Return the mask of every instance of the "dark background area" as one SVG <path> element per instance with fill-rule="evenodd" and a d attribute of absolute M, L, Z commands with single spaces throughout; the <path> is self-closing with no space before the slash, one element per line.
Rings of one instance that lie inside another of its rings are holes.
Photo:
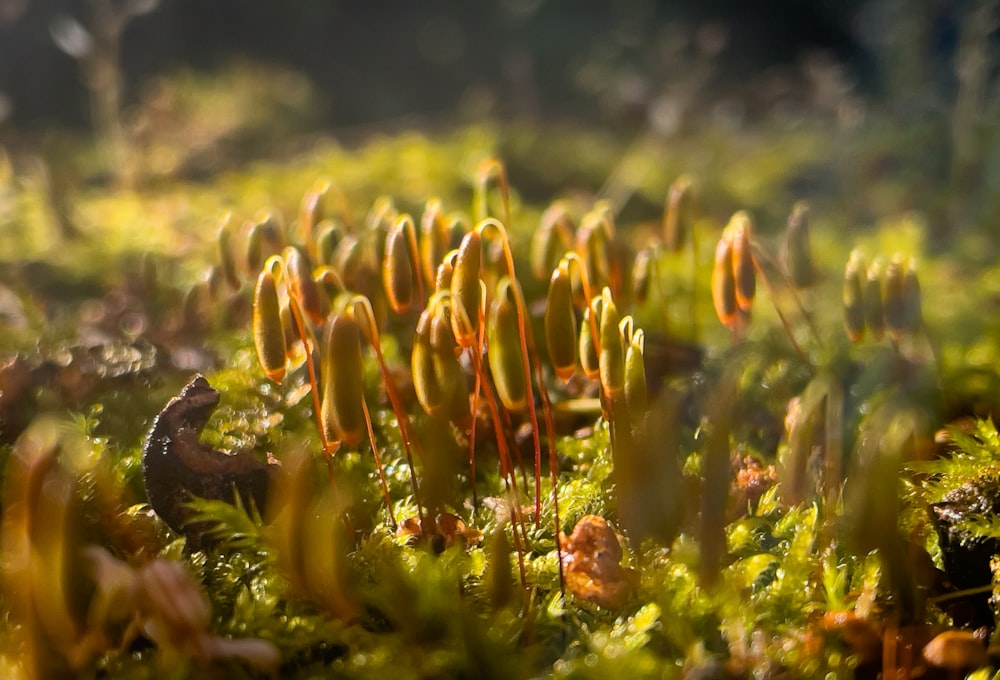
<path fill-rule="evenodd" d="M 580 118 L 589 121 L 639 116 L 658 89 L 677 79 L 685 61 L 719 48 L 721 67 L 713 69 L 705 85 L 716 94 L 753 86 L 760 74 L 784 70 L 793 89 L 804 59 L 815 53 L 842 66 L 852 87 L 870 98 L 884 91 L 876 45 L 880 22 L 887 21 L 881 3 L 859 0 L 802 1 L 798 0 L 704 0 L 695 3 L 626 1 L 528 0 L 432 3 L 407 0 L 369 2 L 233 0 L 162 0 L 154 11 L 132 18 L 123 32 L 121 62 L 124 79 L 124 104 L 134 100 L 144 79 L 182 67 L 210 71 L 237 57 L 289 67 L 306 75 L 321 96 L 323 124 L 338 126 L 379 121 L 416 113 L 449 118 L 478 97 L 494 115 Z M 57 47 L 51 34 L 54 19 L 70 16 L 88 27 L 93 3 L 88 0 L 0 0 L 0 91 L 8 102 L 9 122 L 17 126 L 56 123 L 78 128 L 87 126 L 87 99 L 76 60 Z M 949 18 L 953 3 L 940 4 L 931 11 L 936 34 L 926 47 L 946 57 L 953 48 L 955 30 Z"/>

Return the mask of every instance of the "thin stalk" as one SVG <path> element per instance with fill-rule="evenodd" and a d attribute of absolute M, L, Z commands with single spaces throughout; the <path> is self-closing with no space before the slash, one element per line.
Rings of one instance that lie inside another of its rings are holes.
<path fill-rule="evenodd" d="M 401 431 L 401 437 L 410 472 L 414 495 L 414 500 L 417 506 L 419 518 L 423 527 L 423 505 L 420 500 L 419 489 L 411 447 L 417 443 L 406 411 L 396 389 L 381 350 L 380 337 L 375 323 L 374 314 L 368 299 L 360 295 L 355 295 L 348 307 L 351 311 L 352 316 L 357 319 L 357 309 L 361 308 L 364 321 L 362 327 L 367 340 L 375 353 L 377 362 L 382 373 L 388 397 L 397 418 L 397 422 Z"/>
<path fill-rule="evenodd" d="M 779 318 L 793 348 L 805 364 L 810 365 L 808 358 L 795 338 L 794 333 L 788 320 L 777 303 L 774 295 L 774 291 L 767 277 L 759 263 L 756 254 L 752 253 L 752 261 L 755 270 L 760 277 L 764 285 L 767 290 L 773 306 Z M 736 329 L 734 329 L 734 337 L 736 333 Z"/>
<path fill-rule="evenodd" d="M 368 407 L 366 401 L 362 397 L 362 404 L 368 435 L 380 481 L 391 526 L 395 532 L 397 525 L 394 514 L 382 463 L 374 432 Z M 418 513 L 420 510 L 420 506 L 418 502 Z"/>
<path fill-rule="evenodd" d="M 799 313 L 806 322 L 812 336 L 818 346 L 823 347 L 823 342 L 812 317 L 806 309 L 791 282 L 766 251 L 756 243 L 752 243 L 753 261 L 755 269 L 767 288 L 773 304 L 788 332 L 790 337 L 792 336 L 778 306 L 776 299 L 773 294 L 773 290 L 757 259 L 759 257 L 772 267 L 778 274 L 786 288 L 790 292 Z"/>
<path fill-rule="evenodd" d="M 319 387 L 316 370 L 313 358 L 313 352 L 316 342 L 310 328 L 305 322 L 304 315 L 300 307 L 300 302 L 293 292 L 292 286 L 288 283 L 283 264 L 280 272 L 285 279 L 286 287 L 289 294 L 289 308 L 299 336 L 303 344 L 310 388 L 317 428 L 324 453 L 329 459 L 340 449 L 340 441 L 332 442 L 327 439 L 322 421 L 321 406 L 319 396 Z"/>
<path fill-rule="evenodd" d="M 535 519 L 536 529 L 540 527 L 541 515 L 541 449 L 538 418 L 531 390 L 531 362 L 527 346 L 525 315 L 525 303 L 519 286 L 512 286 L 516 293 L 515 305 L 522 362 L 525 384 L 529 391 L 527 403 L 531 425 L 534 451 L 535 511 Z M 502 224 L 493 219 L 484 219 L 476 228 L 482 235 L 489 228 L 493 228 L 499 235 L 508 270 L 508 276 L 516 281 L 513 257 L 508 236 Z M 521 453 L 515 449 L 519 458 Z M 524 475 L 523 462 L 521 468 Z"/>

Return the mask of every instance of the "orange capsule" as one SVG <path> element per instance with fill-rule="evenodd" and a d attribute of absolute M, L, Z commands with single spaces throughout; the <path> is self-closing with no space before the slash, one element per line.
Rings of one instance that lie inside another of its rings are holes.
<path fill-rule="evenodd" d="M 276 278 L 271 268 L 265 268 L 258 276 L 254 292 L 252 318 L 252 332 L 255 348 L 259 362 L 267 378 L 280 384 L 285 376 L 286 368 L 286 338 L 277 288 Z"/>
<path fill-rule="evenodd" d="M 732 230 L 732 259 L 733 273 L 735 280 L 735 294 L 737 304 L 740 310 L 747 312 L 751 310 L 756 290 L 756 274 L 754 266 L 751 243 L 751 222 L 748 213 L 741 211 L 735 214 L 729 223 Z"/>
<path fill-rule="evenodd" d="M 733 265 L 733 243 L 730 234 L 724 233 L 717 246 L 712 273 L 711 283 L 713 303 L 717 315 L 721 323 L 728 328 L 735 329 L 738 322 L 738 307 L 736 297 L 736 282 Z"/>
<path fill-rule="evenodd" d="M 551 274 L 544 317 L 545 338 L 550 361 L 558 378 L 564 382 L 568 381 L 575 372 L 577 359 L 577 328 L 572 296 L 572 288 L 569 273 L 565 267 L 557 267 Z"/>
<path fill-rule="evenodd" d="M 386 238 L 384 257 L 382 267 L 382 276 L 385 293 L 391 308 L 398 314 L 403 314 L 410 308 L 414 295 L 413 269 L 411 263 L 411 254 L 406 232 L 403 226 L 403 220 L 410 220 L 409 216 L 400 217 L 400 222 L 390 230 Z"/>

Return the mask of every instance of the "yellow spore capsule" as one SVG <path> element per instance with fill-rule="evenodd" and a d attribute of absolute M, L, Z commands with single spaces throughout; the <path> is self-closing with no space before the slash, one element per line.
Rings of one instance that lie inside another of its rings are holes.
<path fill-rule="evenodd" d="M 575 227 L 566 203 L 562 201 L 556 201 L 548 207 L 541 217 L 540 225 L 532 237 L 529 254 L 531 270 L 536 279 L 543 280 L 556 265 L 559 260 L 572 246 Z"/>
<path fill-rule="evenodd" d="M 577 359 L 577 328 L 572 296 L 572 286 L 569 273 L 565 267 L 557 267 L 552 273 L 549 285 L 544 320 L 545 338 L 550 361 L 558 378 L 564 382 L 568 381 L 575 372 Z"/>
<path fill-rule="evenodd" d="M 332 265 L 334 262 L 334 254 L 338 246 L 344 237 L 344 232 L 342 227 L 331 220 L 323 220 L 316 228 L 315 245 L 317 264 L 321 265 Z"/>
<path fill-rule="evenodd" d="M 451 283 L 452 305 L 452 326 L 457 343 L 464 348 L 471 347 L 474 343 L 478 330 L 478 320 L 482 294 L 480 280 L 480 274 L 482 266 L 482 237 L 474 230 L 465 235 L 458 250 Z"/>
<path fill-rule="evenodd" d="M 302 309 L 313 323 L 318 325 L 323 323 L 324 319 L 323 298 L 318 285 L 313 277 L 311 265 L 306 255 L 298 247 L 290 246 L 284 250 L 285 267 L 289 281 L 292 295 L 297 301 Z"/>
<path fill-rule="evenodd" d="M 451 237 L 441 201 L 436 198 L 431 198 L 426 203 L 420 223 L 420 261 L 423 272 L 424 280 L 429 281 L 434 279 L 437 266 L 445 254 L 449 250 Z"/>
<path fill-rule="evenodd" d="M 627 406 L 633 422 L 638 424 L 645 415 L 648 409 L 648 398 L 644 359 L 644 332 L 640 329 L 636 329 L 629 340 L 625 358 L 625 367 L 624 388 Z"/>
<path fill-rule="evenodd" d="M 313 235 L 317 226 L 323 219 L 326 199 L 331 187 L 330 182 L 321 180 L 316 182 L 303 196 L 300 206 L 298 218 L 299 235 L 302 243 L 310 247 L 310 254 L 315 255 L 315 251 L 312 249 Z"/>
<path fill-rule="evenodd" d="M 599 329 L 600 325 L 602 301 L 600 296 L 595 296 L 584 312 L 579 334 L 579 356 L 582 370 L 588 379 L 593 380 L 599 378 L 599 370 L 598 343 L 592 331 L 592 327 Z"/>
<path fill-rule="evenodd" d="M 363 402 L 363 369 L 359 326 L 354 318 L 346 314 L 332 314 L 327 320 L 323 343 L 324 347 L 322 361 L 323 391 L 321 409 L 321 418 L 329 442 L 339 439 L 349 446 L 355 446 L 361 439 L 365 429 L 365 420 Z"/>
<path fill-rule="evenodd" d="M 511 411 L 520 412 L 527 406 L 528 386 L 525 381 L 524 368 L 518 323 L 519 288 L 516 280 L 504 276 L 499 282 L 495 298 L 491 304 L 487 322 L 488 360 L 497 393 L 505 407 Z"/>
<path fill-rule="evenodd" d="M 426 413 L 432 416 L 442 416 L 444 399 L 441 387 L 434 366 L 430 336 L 430 331 L 433 318 L 433 312 L 429 307 L 421 313 L 417 323 L 411 355 L 411 366 L 414 389 L 418 400 Z"/>
<path fill-rule="evenodd" d="M 607 397 L 613 399 L 621 395 L 624 389 L 625 379 L 625 355 L 620 327 L 620 316 L 608 288 L 604 288 L 602 292 L 602 307 L 600 325 L 599 375 L 602 387 Z"/>
<path fill-rule="evenodd" d="M 729 225 L 732 230 L 732 258 L 733 274 L 735 281 L 735 296 L 738 307 L 744 312 L 750 312 L 756 292 L 756 274 L 754 266 L 751 243 L 751 222 L 748 213 L 742 211 L 735 213 Z"/>
<path fill-rule="evenodd" d="M 386 238 L 384 257 L 382 267 L 382 278 L 387 299 L 394 312 L 398 314 L 404 314 L 410 308 L 414 294 L 414 284 L 410 250 L 406 232 L 400 224 L 390 230 Z"/>
<path fill-rule="evenodd" d="M 280 384 L 285 376 L 286 368 L 286 339 L 275 275 L 271 268 L 266 268 L 258 276 L 254 292 L 252 316 L 252 333 L 259 362 L 267 378 Z"/>
<path fill-rule="evenodd" d="M 451 328 L 449 304 L 444 302 L 431 322 L 430 335 L 431 359 L 436 381 L 442 393 L 443 414 L 461 427 L 467 426 L 471 415 L 469 398 L 470 394 L 467 377 L 458 359 L 460 350 L 456 342 Z"/>
<path fill-rule="evenodd" d="M 904 288 L 905 266 L 901 256 L 896 255 L 885 270 L 884 299 L 884 315 L 886 326 L 891 338 L 898 342 L 904 333 L 909 329 Z"/>
<path fill-rule="evenodd" d="M 885 313 L 882 283 L 883 263 L 877 258 L 867 270 L 863 302 L 865 323 L 873 338 L 878 341 L 883 337 L 885 329 Z"/>

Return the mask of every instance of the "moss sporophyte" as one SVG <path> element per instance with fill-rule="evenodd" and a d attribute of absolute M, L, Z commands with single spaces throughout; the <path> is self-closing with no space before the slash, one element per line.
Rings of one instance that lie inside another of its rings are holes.
<path fill-rule="evenodd" d="M 492 156 L 473 168 L 473 177 L 374 198 L 375 180 L 346 188 L 327 178 L 275 182 L 297 188 L 245 222 L 228 210 L 206 249 L 215 271 L 186 291 L 167 291 L 150 263 L 129 295 L 169 306 L 148 342 L 174 350 L 156 383 L 144 358 L 123 369 L 114 352 L 58 351 L 35 361 L 21 356 L 0 367 L 0 412 L 6 429 L 18 423 L 10 394 L 34 408 L 75 402 L 90 410 L 72 422 L 46 415 L 3 434 L 2 612 L 12 643 L 0 643 L 0 663 L 36 677 L 255 676 L 543 676 L 905 677 L 986 669 L 996 626 L 1000 437 L 987 419 L 996 367 L 963 370 L 923 316 L 940 265 L 913 252 L 863 243 L 811 248 L 810 239 L 827 235 L 823 210 L 799 204 L 739 210 L 723 226 L 711 184 L 689 175 L 664 180 L 643 222 L 617 202 L 568 195 L 538 207 L 509 185 L 506 165 Z M 783 235 L 771 233 L 775 213 L 788 216 Z M 356 195 L 372 201 L 368 211 L 355 210 Z"/>

